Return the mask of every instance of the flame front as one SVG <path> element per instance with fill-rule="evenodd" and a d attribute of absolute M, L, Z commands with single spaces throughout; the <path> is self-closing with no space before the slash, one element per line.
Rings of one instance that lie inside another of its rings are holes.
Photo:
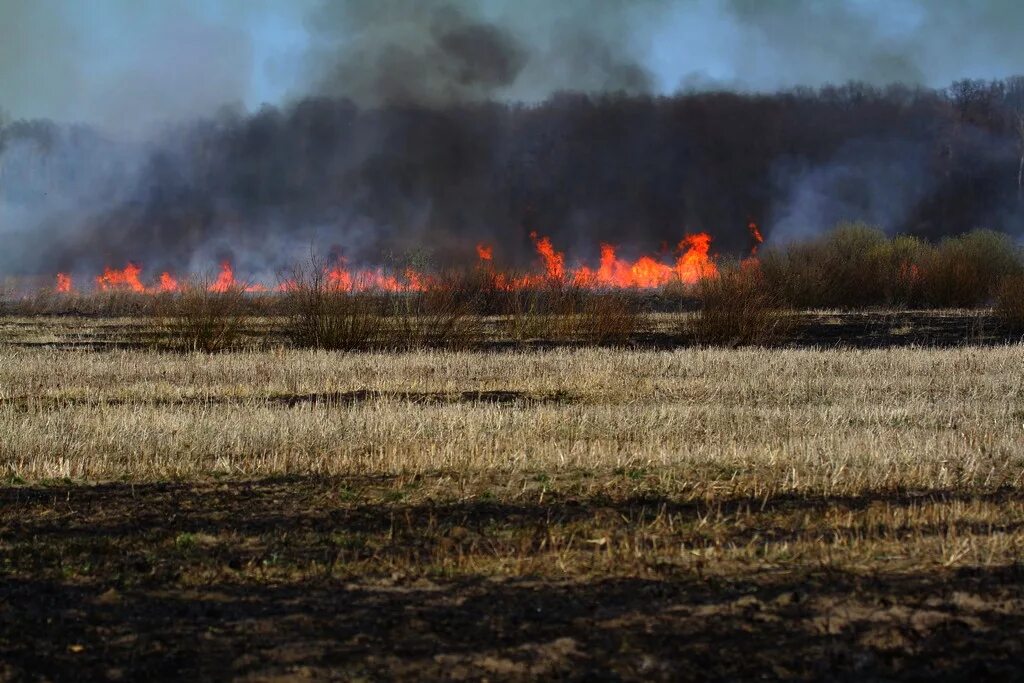
<path fill-rule="evenodd" d="M 64 273 L 58 273 L 56 277 L 57 282 L 56 291 L 60 293 L 71 293 L 73 290 L 73 281 L 71 275 Z"/>
<path fill-rule="evenodd" d="M 168 272 L 164 271 L 160 276 L 157 288 L 159 292 L 175 292 L 179 291 L 179 285 L 176 278 Z"/>
<path fill-rule="evenodd" d="M 540 261 L 540 271 L 531 274 L 513 275 L 493 268 L 494 248 L 481 242 L 475 248 L 484 273 L 496 290 L 512 290 L 534 288 L 556 284 L 591 289 L 649 289 L 663 287 L 675 282 L 691 285 L 702 279 L 715 277 L 719 271 L 710 252 L 712 237 L 704 232 L 687 235 L 679 244 L 674 258 L 644 255 L 632 261 L 618 257 L 615 245 L 600 244 L 600 260 L 596 268 L 583 264 L 570 268 L 564 253 L 557 250 L 550 238 L 531 231 L 530 236 Z M 388 272 L 381 268 L 350 270 L 343 259 L 324 271 L 326 285 L 330 290 L 350 292 L 380 291 L 391 292 L 420 292 L 442 284 L 435 276 L 409 268 L 400 273 Z M 107 266 L 95 280 L 97 291 L 127 291 L 145 293 L 165 293 L 182 291 L 183 287 L 172 272 L 162 272 L 152 286 L 146 287 L 141 278 L 142 268 L 133 262 L 119 270 Z M 223 293 L 231 291 L 260 292 L 269 291 L 265 285 L 239 283 L 231 262 L 223 261 L 216 279 L 206 287 L 210 292 Z M 73 292 L 72 276 L 62 272 L 57 275 L 57 292 Z M 289 291 L 295 288 L 295 282 L 285 281 L 276 286 L 277 291 Z M 755 224 L 750 223 L 751 235 L 760 238 Z"/>
<path fill-rule="evenodd" d="M 120 290 L 138 292 L 144 292 L 146 288 L 139 279 L 141 267 L 131 262 L 121 270 L 105 268 L 103 274 L 95 278 L 98 291 L 113 291 Z"/>

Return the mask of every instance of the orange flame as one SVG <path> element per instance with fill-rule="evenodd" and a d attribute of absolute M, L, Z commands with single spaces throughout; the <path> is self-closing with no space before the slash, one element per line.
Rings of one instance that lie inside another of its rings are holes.
<path fill-rule="evenodd" d="M 170 273 L 165 271 L 166 272 L 161 273 L 157 287 L 157 291 L 162 292 L 175 292 L 179 290 L 179 285 L 176 279 Z"/>
<path fill-rule="evenodd" d="M 57 281 L 56 291 L 60 293 L 69 293 L 73 291 L 73 281 L 71 275 L 64 273 L 57 273 L 56 279 Z"/>
<path fill-rule="evenodd" d="M 235 287 L 235 283 L 234 272 L 231 263 L 227 261 L 223 261 L 220 265 L 220 271 L 216 279 L 208 288 L 209 291 L 217 293 L 224 293 L 229 291 Z"/>
<path fill-rule="evenodd" d="M 751 221 L 748 225 L 748 229 L 757 246 L 763 243 L 764 239 L 755 221 Z M 757 248 L 755 245 L 755 250 Z"/>
<path fill-rule="evenodd" d="M 141 272 L 141 268 L 133 263 L 130 263 L 121 270 L 112 269 L 108 267 L 104 268 L 103 274 L 96 278 L 97 288 L 102 291 L 124 290 L 138 292 L 144 292 L 145 288 L 138 277 Z"/>
<path fill-rule="evenodd" d="M 687 236 L 679 243 L 680 256 L 676 263 L 676 273 L 680 281 L 689 284 L 693 284 L 704 278 L 716 277 L 717 273 L 717 267 L 709 255 L 711 236 L 707 233 L 702 232 Z"/>
<path fill-rule="evenodd" d="M 551 280 L 562 281 L 565 275 L 564 254 L 556 251 L 548 237 L 539 237 L 535 231 L 530 233 L 530 237 L 533 241 L 536 249 L 544 261 L 546 273 Z"/>
<path fill-rule="evenodd" d="M 673 282 L 692 284 L 704 278 L 716 277 L 718 270 L 710 251 L 712 239 L 708 233 L 698 233 L 686 236 L 678 245 L 678 254 L 674 260 L 646 255 L 631 261 L 617 257 L 615 245 L 600 244 L 600 261 L 596 268 L 583 264 L 567 269 L 565 253 L 557 250 L 549 237 L 532 232 L 530 236 L 541 261 L 542 271 L 521 276 L 492 270 L 493 247 L 482 243 L 477 245 L 477 253 L 494 287 L 505 291 L 543 286 L 552 282 L 597 289 L 658 288 Z M 425 291 L 441 285 L 436 277 L 410 268 L 398 273 L 388 272 L 381 268 L 350 270 L 343 260 L 324 271 L 327 286 L 334 291 L 359 292 L 367 291 L 408 292 Z M 146 288 L 140 279 L 141 267 L 131 262 L 121 270 L 105 268 L 102 275 L 94 278 L 99 291 L 120 290 L 153 293 L 182 291 L 177 278 L 169 272 L 161 273 L 152 287 Z M 210 292 L 223 293 L 236 289 L 248 292 L 266 292 L 268 288 L 258 283 L 245 285 L 237 280 L 231 262 L 223 261 L 216 279 L 207 287 Z M 71 276 L 61 272 L 57 277 L 57 291 L 72 291 Z M 276 287 L 276 291 L 291 291 L 298 285 L 292 281 L 283 281 Z"/>

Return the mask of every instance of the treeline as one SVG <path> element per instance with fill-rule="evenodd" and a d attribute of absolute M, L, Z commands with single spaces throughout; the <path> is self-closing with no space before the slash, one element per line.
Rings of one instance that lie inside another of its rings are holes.
<path fill-rule="evenodd" d="M 933 240 L 981 226 L 1016 233 L 1024 216 L 1024 77 L 1003 81 L 963 81 L 941 90 L 852 84 L 763 95 L 716 92 L 684 94 L 669 97 L 562 94 L 534 106 L 488 103 L 444 108 L 402 107 L 366 110 L 344 100 L 310 99 L 248 115 L 230 111 L 165 132 L 158 143 L 144 149 L 116 144 L 91 131 L 39 122 L 11 122 L 0 130 L 0 200 L 38 217 L 18 234 L 18 254 L 46 255 L 37 266 L 48 271 L 73 265 L 93 267 L 135 259 L 156 267 L 179 267 L 210 251 L 236 249 L 236 260 L 250 269 L 281 267 L 282 244 L 308 250 L 311 237 L 344 247 L 351 258 L 377 262 L 383 254 L 425 249 L 442 265 L 470 258 L 477 240 L 491 240 L 512 264 L 522 265 L 533 256 L 527 233 L 537 229 L 570 248 L 570 257 L 593 258 L 601 240 L 645 251 L 674 245 L 685 230 L 709 230 L 722 254 L 749 249 L 748 222 L 758 222 L 768 239 L 813 234 L 840 220 L 868 220 L 887 229 Z M 47 214 L 55 197 L 80 197 L 82 212 Z"/>

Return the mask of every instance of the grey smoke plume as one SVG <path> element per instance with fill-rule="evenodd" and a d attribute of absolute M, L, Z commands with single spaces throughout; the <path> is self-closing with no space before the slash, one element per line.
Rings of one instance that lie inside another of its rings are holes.
<path fill-rule="evenodd" d="M 539 99 L 557 90 L 645 92 L 650 88 L 650 76 L 640 62 L 637 37 L 627 30 L 637 13 L 656 8 L 657 3 L 629 3 L 616 0 L 600 3 L 571 0 L 555 3 L 538 0 L 499 3 L 468 0 L 381 0 L 374 2 L 343 0 L 323 3 L 310 17 L 311 47 L 308 62 L 313 78 L 310 90 L 319 94 L 344 96 L 366 105 L 397 104 L 437 105 L 491 99 Z"/>
<path fill-rule="evenodd" d="M 88 123 L 119 135 L 147 133 L 163 124 L 212 114 L 219 106 L 241 104 L 252 112 L 265 102 L 278 105 L 310 95 L 345 95 L 364 105 L 399 100 L 419 104 L 485 99 L 539 101 L 560 90 L 672 93 L 680 89 L 723 89 L 765 92 L 855 80 L 877 85 L 896 82 L 940 88 L 960 78 L 1004 78 L 1024 71 L 1024 43 L 1017 34 L 1024 23 L 1024 4 L 1013 0 L 858 0 L 827 2 L 816 0 L 218 0 L 93 0 L 0 0 L 0 107 L 16 118 L 48 118 L 67 123 Z"/>
<path fill-rule="evenodd" d="M 771 240 L 822 228 L 844 217 L 869 220 L 935 237 L 983 224 L 1015 231 L 1023 214 L 1015 185 L 1018 143 L 1004 91 L 971 85 L 967 97 L 925 89 L 846 89 L 759 95 L 748 92 L 852 80 L 942 85 L 962 76 L 1000 77 L 1024 69 L 1024 45 L 1013 33 L 1024 19 L 1024 5 L 1002 1 L 861 0 L 850 2 L 711 0 L 225 0 L 215 5 L 198 0 L 99 0 L 88 5 L 67 0 L 0 0 L 0 104 L 14 115 L 0 129 L 0 273 L 143 262 L 147 268 L 202 269 L 228 256 L 243 270 L 270 270 L 308 252 L 311 242 L 369 261 L 426 245 L 443 254 L 471 257 L 476 240 L 491 241 L 521 265 L 532 256 L 527 231 L 545 232 L 570 251 L 592 249 L 604 239 L 641 252 L 676 243 L 686 230 L 710 230 L 722 252 L 748 250 L 746 223 L 756 219 Z M 48 116 L 63 122 L 21 121 Z"/>
<path fill-rule="evenodd" d="M 911 213 L 935 186 L 936 181 L 929 169 L 931 151 L 925 144 L 898 139 L 886 140 L 861 139 L 847 142 L 829 159 L 823 163 L 809 164 L 805 161 L 784 158 L 775 163 L 774 174 L 778 188 L 777 198 L 767 222 L 772 243 L 777 244 L 807 239 L 840 222 L 866 222 L 891 232 L 913 229 L 907 222 Z"/>

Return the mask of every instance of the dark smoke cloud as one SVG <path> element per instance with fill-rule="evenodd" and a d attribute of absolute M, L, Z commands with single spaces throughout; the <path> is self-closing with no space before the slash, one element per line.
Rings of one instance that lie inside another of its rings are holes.
<path fill-rule="evenodd" d="M 1024 43 L 1013 37 L 1024 11 L 1018 3 L 903 0 L 826 3 L 807 1 L 529 0 L 355 0 L 286 2 L 229 0 L 220 5 L 108 0 L 95 6 L 103 21 L 85 22 L 81 3 L 0 0 L 0 97 L 17 119 L 0 128 L 0 273 L 87 269 L 139 260 L 148 269 L 204 270 L 229 257 L 244 271 L 265 274 L 317 250 L 341 250 L 355 262 L 376 262 L 425 248 L 439 261 L 471 259 L 477 240 L 495 242 L 498 256 L 525 266 L 533 256 L 527 233 L 535 228 L 575 255 L 593 258 L 600 240 L 621 244 L 627 253 L 671 248 L 687 230 L 710 230 L 723 253 L 748 251 L 747 221 L 758 220 L 771 240 L 803 235 L 852 217 L 934 238 L 982 224 L 1019 232 L 1022 212 L 1015 183 L 1019 149 L 1007 92 L 976 84 L 952 91 L 858 86 L 757 95 L 752 92 L 849 80 L 943 84 L 961 75 L 1002 76 L 1024 67 Z M 271 69 L 257 28 L 287 10 L 303 36 Z M 271 72 L 288 83 L 289 100 L 259 108 L 254 84 Z M 21 120 L 27 112 L 90 122 L 87 126 Z M 713 91 L 723 84 L 747 94 Z M 701 85 L 684 96 L 667 92 Z"/>
<path fill-rule="evenodd" d="M 558 90 L 643 92 L 650 88 L 651 80 L 623 29 L 644 3 L 653 8 L 655 3 L 604 2 L 598 7 L 594 3 L 570 0 L 558 3 L 523 0 L 514 4 L 460 0 L 382 0 L 375 2 L 344 0 L 324 3 L 309 17 L 312 47 L 308 62 L 314 77 L 311 88 L 315 93 L 349 97 L 361 104 L 419 104 L 434 105 L 491 99 L 538 99 Z"/>
<path fill-rule="evenodd" d="M 1019 142 L 1014 123 L 1024 82 L 962 84 L 949 92 L 856 86 L 764 96 L 711 93 L 672 97 L 561 95 L 529 108 L 488 102 L 432 105 L 406 103 L 366 108 L 339 98 L 310 98 L 283 109 L 267 107 L 255 116 L 224 110 L 219 116 L 168 131 L 153 148 L 120 147 L 104 138 L 59 127 L 16 124 L 5 131 L 2 177 L 17 179 L 0 187 L 0 205 L 10 209 L 0 270 L 43 271 L 75 267 L 93 269 L 138 260 L 149 269 L 204 270 L 229 257 L 244 271 L 267 275 L 308 255 L 309 249 L 341 251 L 356 264 L 379 263 L 426 251 L 437 264 L 472 262 L 477 241 L 493 242 L 503 261 L 524 266 L 535 260 L 527 235 L 532 229 L 549 235 L 573 257 L 594 258 L 600 241 L 621 245 L 626 256 L 673 247 L 687 231 L 709 230 L 720 252 L 741 255 L 751 247 L 746 223 L 756 220 L 771 241 L 806 236 L 842 220 L 868 220 L 888 229 L 934 238 L 984 225 L 1019 232 L 1022 203 L 1016 188 Z"/>

